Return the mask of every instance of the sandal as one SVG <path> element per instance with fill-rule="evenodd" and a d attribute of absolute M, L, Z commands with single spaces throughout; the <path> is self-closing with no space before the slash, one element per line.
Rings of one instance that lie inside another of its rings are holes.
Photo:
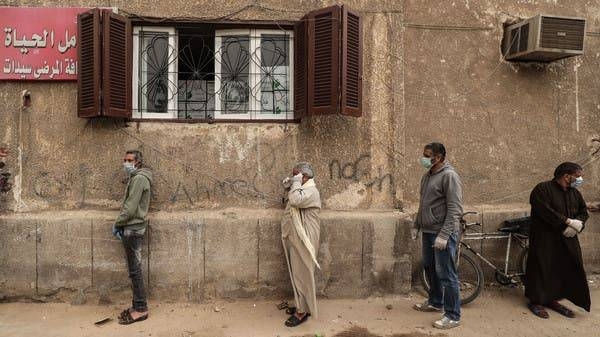
<path fill-rule="evenodd" d="M 303 323 L 308 319 L 309 315 L 308 313 L 305 313 L 303 317 L 301 319 L 296 316 L 295 314 L 289 317 L 288 320 L 285 321 L 285 325 L 289 327 L 294 327 L 299 325 Z"/>
<path fill-rule="evenodd" d="M 128 308 L 124 310 L 117 316 L 119 320 L 126 316 L 130 312 L 132 308 Z"/>
<path fill-rule="evenodd" d="M 569 318 L 573 318 L 575 317 L 575 313 L 566 307 L 561 304 L 557 301 L 553 301 L 547 305 L 547 307 Z"/>
<path fill-rule="evenodd" d="M 119 318 L 119 324 L 123 325 L 127 325 L 146 320 L 148 318 L 148 314 L 146 314 L 136 319 L 133 319 L 130 312 L 127 310 L 127 311 L 123 316 Z"/>
<path fill-rule="evenodd" d="M 287 310 L 286 308 L 285 313 L 289 315 L 293 315 L 295 314 L 297 310 L 296 307 L 287 307 Z"/>
<path fill-rule="evenodd" d="M 529 305 L 528 303 L 528 308 L 537 316 L 544 319 L 550 318 L 548 313 L 543 306 L 538 304 L 534 304 L 530 303 Z"/>

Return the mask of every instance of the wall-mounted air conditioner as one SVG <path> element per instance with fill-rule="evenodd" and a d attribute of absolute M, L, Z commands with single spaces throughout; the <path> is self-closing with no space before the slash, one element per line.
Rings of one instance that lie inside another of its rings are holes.
<path fill-rule="evenodd" d="M 560 59 L 583 54 L 584 40 L 585 36 L 586 20 L 582 18 L 566 17 L 541 14 L 509 26 L 505 28 L 503 52 L 506 60 L 513 61 L 525 61 L 548 62 Z"/>

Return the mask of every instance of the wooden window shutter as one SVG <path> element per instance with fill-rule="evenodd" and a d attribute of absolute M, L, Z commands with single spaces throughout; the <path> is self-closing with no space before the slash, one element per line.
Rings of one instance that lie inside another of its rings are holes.
<path fill-rule="evenodd" d="M 103 18 L 103 60 L 102 64 L 103 80 L 102 84 L 103 106 L 103 115 L 110 117 L 131 117 L 132 105 L 132 29 L 130 20 L 123 16 L 115 14 L 110 11 L 105 11 Z"/>
<path fill-rule="evenodd" d="M 307 59 L 307 31 L 308 27 L 306 17 L 303 17 L 294 27 L 294 118 L 299 119 L 307 114 L 307 70 L 308 66 Z"/>
<path fill-rule="evenodd" d="M 78 15 L 78 34 L 79 38 L 78 45 L 78 117 L 93 117 L 101 115 L 101 96 L 100 98 L 101 78 L 102 74 L 100 68 L 101 63 L 100 10 L 95 9 Z"/>
<path fill-rule="evenodd" d="M 341 7 L 337 5 L 310 12 L 308 16 L 308 108 L 308 113 L 312 115 L 329 114 L 334 114 L 339 112 L 339 74 L 340 62 L 339 31 L 340 25 Z"/>
<path fill-rule="evenodd" d="M 342 37 L 341 58 L 342 62 L 341 71 L 341 83 L 340 87 L 341 93 L 341 107 L 340 111 L 342 115 L 360 117 L 362 114 L 362 24 L 360 16 L 355 12 L 350 10 L 343 6 L 342 15 Z"/>

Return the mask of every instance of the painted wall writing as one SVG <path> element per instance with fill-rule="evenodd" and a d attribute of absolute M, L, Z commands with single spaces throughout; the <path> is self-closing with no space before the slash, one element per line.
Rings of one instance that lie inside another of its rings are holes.
<path fill-rule="evenodd" d="M 329 163 L 329 177 L 333 180 L 346 180 L 363 183 L 367 187 L 372 187 L 381 192 L 383 188 L 388 183 L 390 187 L 390 192 L 394 192 L 394 178 L 392 174 L 388 172 L 382 167 L 378 167 L 374 173 L 371 168 L 370 163 L 371 155 L 367 154 L 364 154 L 359 156 L 356 160 L 348 162 L 342 162 L 336 158 Z"/>

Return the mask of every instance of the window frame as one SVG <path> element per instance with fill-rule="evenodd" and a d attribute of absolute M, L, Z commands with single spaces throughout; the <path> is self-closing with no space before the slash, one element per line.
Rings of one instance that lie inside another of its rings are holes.
<path fill-rule="evenodd" d="M 169 79 L 169 86 L 175 86 L 169 89 L 175 92 L 172 98 L 170 98 L 167 105 L 167 113 L 143 112 L 143 103 L 141 108 L 139 102 L 140 83 L 144 83 L 142 78 L 143 74 L 140 71 L 141 55 L 140 44 L 143 32 L 154 33 L 167 33 L 169 37 L 168 40 L 168 45 L 173 47 L 177 52 L 178 48 L 178 37 L 176 27 L 140 26 L 133 26 L 133 51 L 132 55 L 133 59 L 132 90 L 132 118 L 137 119 L 178 119 L 178 87 L 177 83 L 178 77 L 178 53 L 174 53 L 170 55 L 175 60 L 170 60 L 168 73 Z"/>

